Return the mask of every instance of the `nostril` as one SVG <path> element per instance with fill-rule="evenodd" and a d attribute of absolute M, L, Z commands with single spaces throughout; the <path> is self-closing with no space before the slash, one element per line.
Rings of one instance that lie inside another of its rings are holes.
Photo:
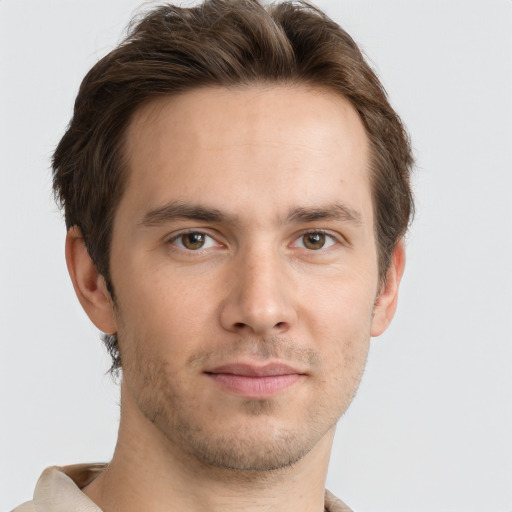
<path fill-rule="evenodd" d="M 244 328 L 245 324 L 241 322 L 238 322 L 234 324 L 234 327 L 238 329 Z"/>

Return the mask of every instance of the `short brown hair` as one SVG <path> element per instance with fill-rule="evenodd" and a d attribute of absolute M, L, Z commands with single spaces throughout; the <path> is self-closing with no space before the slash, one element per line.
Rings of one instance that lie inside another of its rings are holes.
<path fill-rule="evenodd" d="M 370 141 L 371 155 L 371 177 L 380 280 L 384 281 L 394 247 L 406 232 L 414 208 L 409 178 L 413 160 L 408 137 L 398 116 L 391 107 L 382 86 L 354 41 L 341 27 L 310 3 L 289 1 L 264 6 L 257 0 L 206 0 L 200 6 L 189 8 L 163 5 L 132 21 L 126 39 L 92 68 L 82 82 L 75 104 L 73 117 L 53 156 L 54 190 L 58 201 L 64 210 L 67 228 L 79 226 L 91 257 L 113 293 L 110 277 L 109 252 L 114 214 L 121 198 L 126 179 L 122 148 L 126 128 L 136 109 L 151 99 L 206 86 L 241 86 L 259 83 L 281 83 L 304 84 L 330 90 L 347 98 L 360 115 Z"/>

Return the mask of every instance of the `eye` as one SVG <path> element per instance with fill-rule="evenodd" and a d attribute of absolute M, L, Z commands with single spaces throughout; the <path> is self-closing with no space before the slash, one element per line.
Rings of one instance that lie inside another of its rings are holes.
<path fill-rule="evenodd" d="M 196 251 L 202 249 L 208 249 L 219 244 L 210 236 L 202 232 L 197 232 L 192 232 L 181 233 L 169 241 L 179 248 L 191 251 Z"/>
<path fill-rule="evenodd" d="M 336 241 L 333 236 L 329 235 L 322 231 L 313 231 L 305 233 L 294 242 L 293 246 L 313 250 L 317 250 L 324 249 L 331 246 L 336 244 Z"/>

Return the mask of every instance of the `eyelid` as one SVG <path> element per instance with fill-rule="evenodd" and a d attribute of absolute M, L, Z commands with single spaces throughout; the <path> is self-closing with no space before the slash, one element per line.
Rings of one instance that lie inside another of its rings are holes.
<path fill-rule="evenodd" d="M 172 233 L 164 238 L 164 243 L 184 252 L 191 254 L 195 253 L 197 254 L 210 249 L 211 247 L 204 249 L 191 250 L 186 248 L 177 246 L 178 245 L 172 244 L 182 236 L 191 233 L 200 233 L 214 240 L 217 246 L 225 246 L 225 243 L 218 239 L 223 237 L 211 233 L 211 230 L 204 228 L 195 228 L 193 227 L 180 230 Z M 342 245 L 349 246 L 350 243 L 341 233 L 320 228 L 312 228 L 308 229 L 304 229 L 293 235 L 290 245 L 293 247 L 294 243 L 298 241 L 302 237 L 308 234 L 320 233 L 331 239 L 335 243 L 332 245 Z M 326 249 L 333 246 L 329 245 Z"/>
<path fill-rule="evenodd" d="M 330 238 L 336 243 L 332 245 L 348 245 L 347 240 L 339 233 L 324 229 L 320 228 L 313 228 L 309 229 L 305 229 L 297 234 L 293 235 L 292 245 L 303 237 L 308 234 L 313 234 L 320 233 L 325 236 Z M 317 250 L 320 251 L 325 248 L 322 248 Z M 310 250 L 314 253 L 316 251 Z M 330 246 L 324 249 L 328 249 Z"/>
<path fill-rule="evenodd" d="M 174 232 L 168 236 L 164 240 L 165 244 L 173 247 L 174 248 L 190 254 L 196 253 L 200 253 L 207 250 L 211 249 L 211 247 L 196 249 L 198 250 L 193 250 L 178 246 L 173 243 L 179 239 L 183 236 L 192 233 L 198 233 L 212 239 L 219 246 L 225 245 L 217 239 L 219 238 L 215 236 L 203 228 L 187 228 Z"/>

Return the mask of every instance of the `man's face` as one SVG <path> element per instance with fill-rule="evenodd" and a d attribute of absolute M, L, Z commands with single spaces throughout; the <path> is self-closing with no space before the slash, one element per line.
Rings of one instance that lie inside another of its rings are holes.
<path fill-rule="evenodd" d="M 123 407 L 131 407 L 164 437 L 170 449 L 213 466 L 236 469 L 270 470 L 294 463 L 332 434 L 337 420 L 347 407 L 357 389 L 367 354 L 378 284 L 377 262 L 368 167 L 368 141 L 360 119 L 348 102 L 333 93 L 292 86 L 254 87 L 241 89 L 206 88 L 151 102 L 136 113 L 127 133 L 126 144 L 129 178 L 114 221 L 111 255 L 111 276 L 116 295 L 116 320 L 123 365 Z"/>

